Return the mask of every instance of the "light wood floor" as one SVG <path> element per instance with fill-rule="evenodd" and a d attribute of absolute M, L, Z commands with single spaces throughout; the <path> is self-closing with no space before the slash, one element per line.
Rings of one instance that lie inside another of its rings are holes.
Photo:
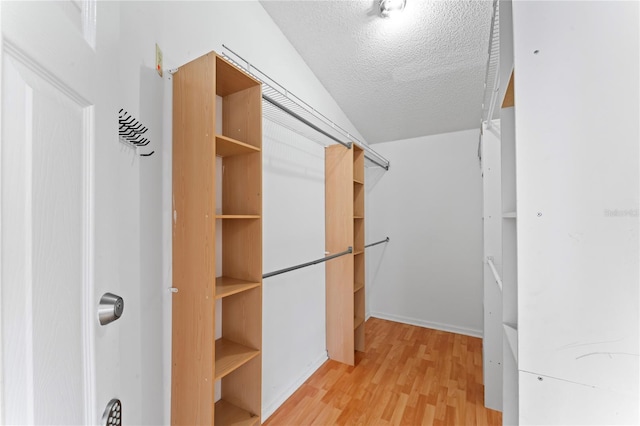
<path fill-rule="evenodd" d="M 292 425 L 340 425 L 344 424 L 373 425 L 501 425 L 502 413 L 484 408 L 483 399 L 482 360 L 482 343 L 481 339 L 372 318 L 366 322 L 366 352 L 356 354 L 356 366 L 352 367 L 329 360 L 324 364 L 265 422 L 265 426 Z"/>

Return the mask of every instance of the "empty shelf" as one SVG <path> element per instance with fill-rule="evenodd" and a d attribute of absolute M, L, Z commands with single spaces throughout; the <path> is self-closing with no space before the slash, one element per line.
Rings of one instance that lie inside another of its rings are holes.
<path fill-rule="evenodd" d="M 354 284 L 354 293 L 358 292 L 358 291 L 363 289 L 364 287 L 364 283 L 356 282 Z"/>
<path fill-rule="evenodd" d="M 260 286 L 260 282 L 253 282 L 224 276 L 216 278 L 215 299 L 218 299 L 242 292 L 250 289 L 255 288 Z"/>
<path fill-rule="evenodd" d="M 354 178 L 354 183 L 362 185 L 364 185 L 364 182 L 361 180 L 355 177 Z"/>
<path fill-rule="evenodd" d="M 354 216 L 354 219 L 364 219 L 364 217 L 362 216 Z"/>
<path fill-rule="evenodd" d="M 259 417 L 248 412 L 226 401 L 221 399 L 215 405 L 214 423 L 217 425 L 221 425 L 228 426 L 226 425 L 241 426 L 253 426 L 259 419 Z"/>
<path fill-rule="evenodd" d="M 504 213 L 502 217 L 505 218 L 516 218 L 517 216 L 516 212 L 514 211 L 515 212 L 510 212 Z"/>
<path fill-rule="evenodd" d="M 364 318 L 358 317 L 354 317 L 354 330 L 356 329 L 364 323 Z"/>
<path fill-rule="evenodd" d="M 242 155 L 251 153 L 260 152 L 260 148 L 239 141 L 225 136 L 220 135 L 216 135 L 216 155 L 222 157 L 238 155 Z"/>
<path fill-rule="evenodd" d="M 354 255 L 359 255 L 364 253 L 364 251 L 362 250 L 356 250 L 358 249 L 354 250 Z"/>
<path fill-rule="evenodd" d="M 518 332 L 516 328 L 508 324 L 503 324 L 503 328 L 509 346 L 516 362 L 516 364 L 518 360 L 517 347 L 518 336 Z"/>
<path fill-rule="evenodd" d="M 261 351 L 247 347 L 223 338 L 222 338 L 215 341 L 215 380 L 218 380 L 235 370 L 258 355 Z"/>

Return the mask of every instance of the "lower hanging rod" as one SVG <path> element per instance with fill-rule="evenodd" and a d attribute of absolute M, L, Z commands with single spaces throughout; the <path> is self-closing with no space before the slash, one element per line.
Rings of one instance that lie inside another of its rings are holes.
<path fill-rule="evenodd" d="M 317 264 L 322 263 L 347 254 L 354 253 L 351 245 L 347 250 L 309 262 L 286 268 L 268 273 L 263 275 L 262 278 L 267 278 L 288 272 Z"/>
<path fill-rule="evenodd" d="M 387 237 L 385 239 L 380 241 L 365 245 L 365 248 L 371 247 L 377 245 L 389 242 L 391 238 Z"/>

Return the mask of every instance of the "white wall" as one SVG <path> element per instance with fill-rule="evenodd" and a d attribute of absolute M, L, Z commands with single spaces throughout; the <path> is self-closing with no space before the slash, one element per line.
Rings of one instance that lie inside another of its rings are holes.
<path fill-rule="evenodd" d="M 368 240 L 389 236 L 391 240 L 388 244 L 367 250 L 367 283 L 370 296 L 370 312 L 372 316 L 475 336 L 482 336 L 483 267 L 482 262 L 482 185 L 477 152 L 479 130 L 470 130 L 374 145 L 376 150 L 391 161 L 391 169 L 380 179 L 367 181 L 369 202 L 367 216 L 369 231 Z"/>
<path fill-rule="evenodd" d="M 149 135 L 153 143 L 139 152 L 156 151 L 152 157 L 138 157 L 131 151 L 127 167 L 139 175 L 139 182 L 132 182 L 139 197 L 131 202 L 134 213 L 126 224 L 140 236 L 139 279 L 126 290 L 128 326 L 122 334 L 121 345 L 123 350 L 120 362 L 123 380 L 122 399 L 131 422 L 135 424 L 166 424 L 170 423 L 171 331 L 171 214 L 171 141 L 172 81 L 168 69 L 175 68 L 212 50 L 221 52 L 223 42 L 248 59 L 290 90 L 359 138 L 359 134 L 258 2 L 126 2 L 110 3 L 111 12 L 119 15 L 119 25 L 109 28 L 118 44 L 119 60 L 117 64 L 103 64 L 119 74 L 118 103 L 150 128 Z M 263 216 L 263 265 L 265 272 L 322 257 L 324 253 L 324 153 L 322 147 L 265 119 L 263 131 Z M 316 266 L 265 280 L 263 294 L 263 417 L 267 417 L 325 360 L 324 267 Z M 161 79 L 155 72 L 155 43 L 163 50 L 165 74 Z M 138 268 L 137 260 L 130 267 Z"/>

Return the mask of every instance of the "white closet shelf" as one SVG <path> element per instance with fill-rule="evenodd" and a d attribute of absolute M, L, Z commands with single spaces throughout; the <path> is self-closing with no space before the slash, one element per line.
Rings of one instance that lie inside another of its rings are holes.
<path fill-rule="evenodd" d="M 506 219 L 513 219 L 517 218 L 517 214 L 514 210 L 513 212 L 509 212 L 503 213 L 503 215 L 502 217 Z"/>
<path fill-rule="evenodd" d="M 505 336 L 514 358 L 517 364 L 518 358 L 517 346 L 518 342 L 518 331 L 516 327 L 510 324 L 505 323 L 503 326 Z"/>

